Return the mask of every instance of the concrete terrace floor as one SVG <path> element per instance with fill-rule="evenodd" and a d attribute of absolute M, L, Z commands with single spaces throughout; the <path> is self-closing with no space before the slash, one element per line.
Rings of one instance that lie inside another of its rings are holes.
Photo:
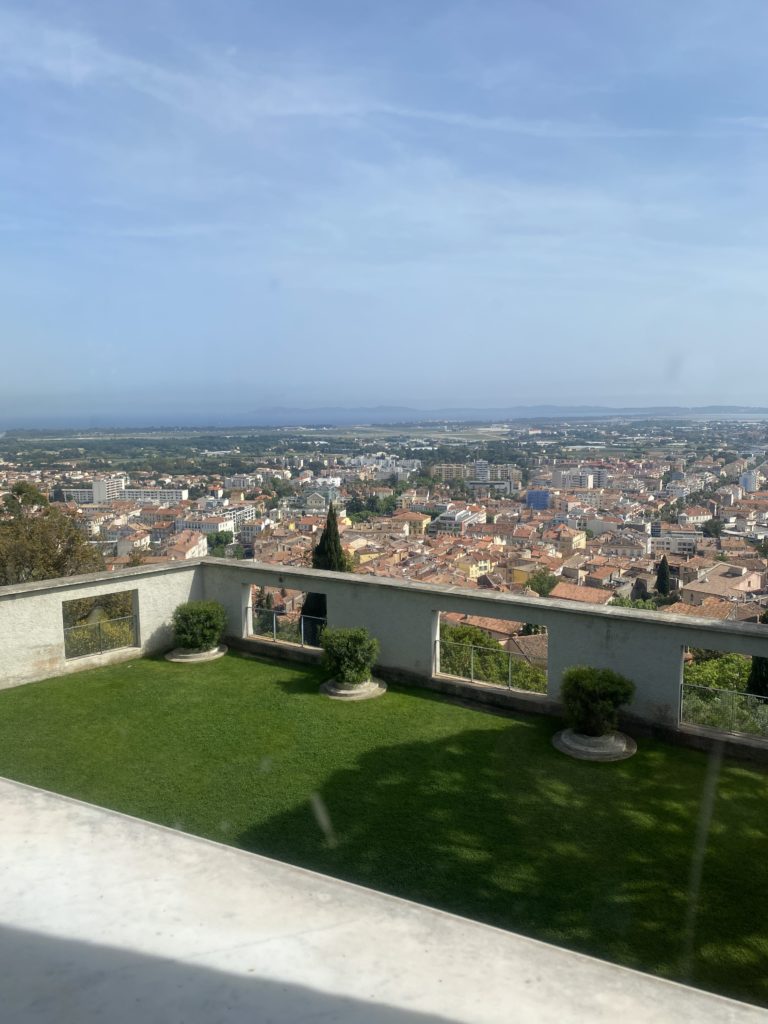
<path fill-rule="evenodd" d="M 345 1024 L 457 1024 L 609 1022 L 744 1024 L 768 1020 L 768 1013 L 297 868 L 16 783 L 0 780 L 2 907 L 0 949 L 3 1024 L 162 1024 L 241 1024 L 284 1020 L 293 1024 L 320 1020 Z"/>
<path fill-rule="evenodd" d="M 0 692 L 0 774 L 146 819 L 622 964 L 755 1002 L 768 1003 L 768 774 L 733 763 L 711 761 L 696 752 L 642 740 L 637 756 L 616 766 L 576 763 L 553 750 L 550 740 L 558 724 L 550 719 L 480 713 L 420 691 L 391 690 L 383 699 L 350 706 L 319 697 L 321 671 L 231 656 L 197 667 L 144 659 Z"/>

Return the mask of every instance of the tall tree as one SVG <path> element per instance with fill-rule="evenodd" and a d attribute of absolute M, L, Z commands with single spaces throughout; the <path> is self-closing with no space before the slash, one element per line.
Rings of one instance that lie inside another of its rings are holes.
<path fill-rule="evenodd" d="M 656 579 L 655 586 L 657 593 L 665 597 L 670 595 L 671 581 L 669 564 L 666 555 L 663 554 L 659 567 Z"/>
<path fill-rule="evenodd" d="M 312 553 L 312 566 L 316 569 L 345 572 L 350 570 L 349 560 L 341 546 L 337 516 L 333 503 L 331 503 L 327 514 L 326 522 L 319 541 Z"/>
<path fill-rule="evenodd" d="M 101 553 L 89 543 L 77 527 L 71 516 L 47 505 L 34 514 L 27 514 L 22 510 L 19 515 L 0 524 L 0 585 L 9 585 L 63 577 L 97 571 L 105 566 Z"/>
<path fill-rule="evenodd" d="M 768 698 L 768 658 L 753 656 L 750 673 L 747 684 L 747 692 Z M 768 608 L 762 615 L 760 619 L 761 623 L 768 625 Z"/>
<path fill-rule="evenodd" d="M 341 546 L 337 516 L 333 503 L 330 503 L 325 525 L 318 543 L 312 553 L 312 567 L 316 569 L 344 572 L 351 570 L 350 561 Z M 308 617 L 304 624 L 304 640 L 314 646 L 319 643 L 320 624 L 313 620 L 325 619 L 327 614 L 326 594 L 310 592 L 305 599 L 301 614 Z"/>

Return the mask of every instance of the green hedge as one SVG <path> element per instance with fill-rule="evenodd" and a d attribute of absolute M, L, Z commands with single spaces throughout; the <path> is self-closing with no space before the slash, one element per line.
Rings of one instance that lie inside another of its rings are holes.
<path fill-rule="evenodd" d="M 616 729 L 618 722 L 618 708 L 632 700 L 635 690 L 634 683 L 612 670 L 581 666 L 575 666 L 564 671 L 561 689 L 561 697 L 567 722 L 576 732 L 593 737 L 605 735 Z"/>
<path fill-rule="evenodd" d="M 173 613 L 173 626 L 176 646 L 184 649 L 195 650 L 209 650 L 215 647 L 221 642 L 227 623 L 226 611 L 220 603 L 213 601 L 190 601 L 178 606 Z"/>
<path fill-rule="evenodd" d="M 363 628 L 352 629 L 334 628 L 326 628 L 322 631 L 320 642 L 323 649 L 323 665 L 337 682 L 352 684 L 362 683 L 369 680 L 380 649 L 379 641 Z"/>

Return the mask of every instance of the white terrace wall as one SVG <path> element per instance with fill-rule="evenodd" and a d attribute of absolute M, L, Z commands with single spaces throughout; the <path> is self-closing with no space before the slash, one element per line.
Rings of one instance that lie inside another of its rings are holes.
<path fill-rule="evenodd" d="M 198 561 L 131 569 L 0 588 L 0 689 L 168 649 L 172 639 L 170 621 L 174 608 L 181 602 L 202 597 L 202 582 Z M 81 658 L 64 659 L 63 601 L 101 596 L 127 590 L 137 590 L 139 646 Z"/>
<path fill-rule="evenodd" d="M 557 701 L 563 669 L 577 663 L 612 668 L 635 681 L 637 690 L 631 713 L 646 721 L 675 727 L 678 723 L 683 652 L 685 645 L 768 657 L 768 630 L 762 625 L 716 622 L 696 624 L 687 618 L 618 608 L 588 607 L 564 601 L 519 598 L 510 594 L 432 586 L 414 582 L 217 559 L 202 559 L 0 589 L 0 688 L 165 650 L 172 645 L 170 622 L 174 608 L 183 601 L 202 598 L 219 600 L 227 609 L 229 635 L 244 638 L 250 631 L 247 612 L 252 584 L 326 593 L 330 626 L 365 626 L 381 641 L 380 666 L 405 676 L 428 678 L 439 672 L 438 631 L 441 610 L 547 625 L 549 636 L 548 697 Z M 131 589 L 138 591 L 139 646 L 72 660 L 65 660 L 62 601 Z"/>
<path fill-rule="evenodd" d="M 255 584 L 326 593 L 329 626 L 366 626 L 381 642 L 380 666 L 408 675 L 428 677 L 439 671 L 437 642 L 440 611 L 451 611 L 501 619 L 532 622 L 545 625 L 549 633 L 548 697 L 557 701 L 563 671 L 569 666 L 583 664 L 614 669 L 634 681 L 638 691 L 629 712 L 645 721 L 678 726 L 684 646 L 693 646 L 768 657 L 768 630 L 763 625 L 713 622 L 698 625 L 681 616 L 618 608 L 590 607 L 560 600 L 522 598 L 503 593 L 426 585 L 411 581 L 279 567 L 257 563 L 207 559 L 202 562 L 205 598 L 219 600 L 227 607 L 232 635 L 246 635 L 250 585 Z"/>

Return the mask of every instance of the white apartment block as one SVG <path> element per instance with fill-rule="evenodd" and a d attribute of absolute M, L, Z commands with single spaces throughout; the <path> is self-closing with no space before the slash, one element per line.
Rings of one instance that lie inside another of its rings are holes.
<path fill-rule="evenodd" d="M 125 500 L 151 504 L 175 504 L 181 501 L 188 500 L 189 493 L 187 488 L 160 488 L 156 487 L 130 488 L 126 487 L 120 497 Z"/>
<path fill-rule="evenodd" d="M 229 531 L 235 533 L 234 527 L 230 519 L 224 516 L 204 516 L 194 513 L 184 517 L 180 517 L 175 520 L 175 527 L 178 532 L 189 531 L 198 531 L 206 535 Z"/>
<path fill-rule="evenodd" d="M 126 478 L 122 476 L 94 480 L 92 486 L 92 501 L 96 504 L 102 504 L 121 499 L 124 494 L 124 490 L 127 482 Z"/>
<path fill-rule="evenodd" d="M 187 530 L 197 530 L 207 534 L 228 531 L 237 534 L 245 523 L 256 518 L 257 514 L 256 508 L 250 504 L 241 506 L 226 506 L 216 510 L 216 514 L 207 514 L 203 512 L 191 512 L 175 520 L 176 531 Z"/>
<path fill-rule="evenodd" d="M 242 473 L 224 477 L 224 488 L 228 490 L 241 490 L 245 491 L 252 490 L 264 480 L 261 474 L 244 474 Z"/>
<path fill-rule="evenodd" d="M 431 534 L 442 533 L 449 533 L 457 535 L 463 534 L 468 526 L 476 524 L 486 524 L 487 516 L 485 509 L 478 510 L 462 507 L 448 510 L 441 513 L 427 528 L 427 532 Z"/>
<path fill-rule="evenodd" d="M 81 505 L 94 503 L 94 493 L 92 487 L 79 488 L 63 487 L 62 489 L 65 501 L 71 501 Z"/>
<path fill-rule="evenodd" d="M 65 500 L 74 501 L 80 504 L 104 504 L 114 501 L 121 500 L 152 504 L 170 504 L 189 499 L 187 488 L 128 487 L 126 477 L 120 476 L 94 480 L 90 486 L 79 488 L 63 488 Z"/>
<path fill-rule="evenodd" d="M 477 460 L 472 463 L 452 464 L 448 463 L 432 465 L 429 470 L 431 475 L 442 482 L 448 482 L 452 480 L 474 480 L 482 482 L 509 480 L 514 483 L 519 483 L 522 477 L 522 471 L 516 466 L 512 464 L 495 464 L 489 463 L 485 460 Z M 404 459 L 402 465 L 408 465 Z M 415 463 L 420 460 L 411 460 Z"/>
<path fill-rule="evenodd" d="M 699 530 L 688 530 L 679 528 L 673 531 L 665 531 L 658 537 L 654 536 L 650 537 L 651 555 L 663 554 L 667 553 L 689 557 L 695 555 L 698 543 L 703 536 Z"/>

